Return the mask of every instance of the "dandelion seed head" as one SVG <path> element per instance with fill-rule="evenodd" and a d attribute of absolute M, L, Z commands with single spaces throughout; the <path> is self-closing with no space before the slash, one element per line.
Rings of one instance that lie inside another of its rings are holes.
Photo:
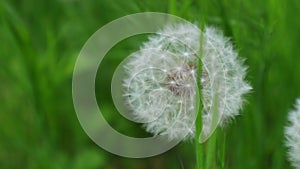
<path fill-rule="evenodd" d="M 233 49 L 229 39 L 224 37 L 219 31 L 211 27 L 205 27 L 203 34 L 194 24 L 177 24 L 168 26 L 157 32 L 157 35 L 149 37 L 149 41 L 144 43 L 139 51 L 131 55 L 129 61 L 125 67 L 127 75 L 126 79 L 124 80 L 125 94 L 129 106 L 138 120 L 144 120 L 149 121 L 144 124 L 145 129 L 155 135 L 166 135 L 170 140 L 194 138 L 195 132 L 195 121 L 197 110 L 196 91 L 197 93 L 197 79 L 200 78 L 203 109 L 202 120 L 203 118 L 203 126 L 202 135 L 208 135 L 212 130 L 211 125 L 213 117 L 212 108 L 216 95 L 218 99 L 218 109 L 220 112 L 220 125 L 223 126 L 237 115 L 238 115 L 243 103 L 243 95 L 248 92 L 252 88 L 244 80 L 246 69 L 243 65 L 243 61 L 238 58 L 237 54 Z M 201 60 L 203 64 L 201 74 L 201 78 L 197 76 L 198 61 L 200 50 L 200 34 L 203 35 Z"/>
<path fill-rule="evenodd" d="M 288 151 L 288 155 L 289 159 L 294 167 L 297 169 L 300 169 L 300 99 L 297 99 L 295 107 L 295 110 L 290 111 L 288 117 L 289 125 L 285 127 L 286 145 L 289 149 Z"/>

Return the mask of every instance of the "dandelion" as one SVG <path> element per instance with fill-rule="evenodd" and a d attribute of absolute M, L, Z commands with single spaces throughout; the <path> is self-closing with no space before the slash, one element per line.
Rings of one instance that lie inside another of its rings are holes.
<path fill-rule="evenodd" d="M 289 148 L 288 155 L 289 158 L 295 168 L 300 169 L 300 99 L 297 99 L 295 107 L 296 107 L 296 109 L 290 112 L 289 111 L 288 120 L 290 124 L 285 128 L 286 142 L 287 147 Z"/>
<path fill-rule="evenodd" d="M 238 115 L 243 103 L 243 95 L 248 92 L 251 88 L 244 80 L 246 69 L 243 65 L 243 61 L 239 59 L 228 38 L 224 37 L 221 32 L 211 27 L 206 27 L 202 34 L 196 25 L 186 23 L 167 26 L 163 29 L 158 31 L 156 35 L 150 36 L 149 40 L 143 44 L 139 51 L 131 55 L 129 60 L 125 67 L 127 75 L 124 81 L 126 99 L 130 108 L 133 112 L 136 119 L 147 122 L 144 125 L 145 129 L 155 135 L 166 135 L 169 140 L 184 139 L 194 138 L 195 134 L 195 122 L 197 111 L 197 103 L 196 99 L 197 87 L 197 80 L 201 80 L 201 91 L 203 110 L 202 116 L 203 122 L 202 136 L 207 137 L 212 132 L 213 114 L 213 106 L 217 105 L 218 109 L 217 117 L 220 126 L 224 126 L 228 121 Z M 200 45 L 202 50 L 201 60 L 203 65 L 200 79 L 198 79 L 197 72 L 198 62 L 200 50 Z M 200 41 L 200 34 L 204 36 Z"/>

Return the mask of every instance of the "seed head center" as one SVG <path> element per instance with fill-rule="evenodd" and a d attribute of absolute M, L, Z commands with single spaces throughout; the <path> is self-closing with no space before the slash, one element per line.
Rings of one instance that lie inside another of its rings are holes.
<path fill-rule="evenodd" d="M 194 64 L 189 64 L 185 63 L 176 67 L 170 71 L 166 79 L 167 87 L 173 94 L 177 96 L 190 95 L 194 90 L 196 75 L 196 65 Z"/>

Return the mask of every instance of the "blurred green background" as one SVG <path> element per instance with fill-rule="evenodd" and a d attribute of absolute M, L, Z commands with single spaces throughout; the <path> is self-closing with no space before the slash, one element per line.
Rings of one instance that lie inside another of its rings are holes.
<path fill-rule="evenodd" d="M 286 151 L 283 132 L 286 121 L 287 112 L 291 109 L 296 97 L 300 97 L 300 58 L 299 53 L 300 45 L 300 0 L 292 0 L 172 0 L 168 1 L 156 0 L 134 0 L 122 1 L 100 0 L 96 1 L 88 0 L 53 0 L 49 1 L 31 0 L 0 0 L 0 159 L 0 169 L 26 168 L 31 169 L 58 169 L 62 168 L 89 169 L 187 169 L 195 168 L 195 155 L 193 141 L 180 144 L 171 150 L 159 156 L 143 159 L 132 159 L 119 157 L 109 153 L 99 147 L 89 139 L 80 126 L 73 107 L 71 87 L 72 79 L 72 73 L 75 62 L 81 48 L 90 36 L 103 25 L 125 15 L 138 12 L 153 11 L 171 13 L 193 22 L 201 20 L 207 24 L 215 26 L 223 30 L 225 35 L 231 38 L 241 57 L 246 59 L 246 63 L 249 67 L 248 80 L 254 88 L 251 94 L 247 96 L 248 101 L 241 114 L 222 132 L 226 132 L 226 168 L 235 169 L 289 169 L 290 165 L 286 157 Z M 114 69 L 121 62 L 123 57 L 138 49 L 139 45 L 145 40 L 145 36 L 140 36 L 127 39 L 114 47 L 102 63 L 103 71 L 99 70 L 96 83 L 97 87 L 96 92 L 100 107 L 106 118 L 114 128 L 128 135 L 139 136 L 147 135 L 139 124 L 135 124 L 126 120 L 120 116 L 113 105 L 110 93 L 110 83 Z"/>

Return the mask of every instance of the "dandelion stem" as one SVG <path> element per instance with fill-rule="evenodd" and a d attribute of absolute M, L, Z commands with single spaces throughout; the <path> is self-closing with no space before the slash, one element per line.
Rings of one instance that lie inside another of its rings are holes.
<path fill-rule="evenodd" d="M 200 143 L 199 140 L 201 132 L 202 126 L 202 122 L 201 113 L 200 115 L 201 111 L 200 109 L 200 114 L 198 111 L 198 115 L 196 121 L 196 135 L 195 139 L 196 149 L 196 157 L 197 165 L 197 169 L 204 169 L 204 148 L 203 144 Z"/>
<path fill-rule="evenodd" d="M 225 159 L 226 145 L 226 135 L 225 131 L 222 133 L 221 134 L 223 135 L 222 142 L 220 145 L 221 145 L 220 152 L 219 150 L 220 156 L 221 165 L 220 163 L 221 166 L 221 169 L 225 169 Z"/>
<path fill-rule="evenodd" d="M 217 132 L 218 134 L 217 129 L 211 136 L 207 143 L 207 150 L 206 165 L 206 169 L 212 169 L 216 167 L 216 148 L 217 136 Z"/>
<path fill-rule="evenodd" d="M 202 129 L 202 109 L 200 95 L 201 97 L 201 91 L 200 87 L 198 87 L 198 91 L 197 96 L 198 94 L 197 100 L 199 105 L 198 106 L 198 111 L 196 121 L 196 135 L 195 139 L 196 149 L 196 153 L 197 169 L 204 169 L 204 148 L 203 144 L 199 143 L 201 142 L 199 141 Z"/>
<path fill-rule="evenodd" d="M 207 169 L 215 168 L 216 162 L 216 150 L 217 136 L 218 130 L 214 130 L 216 131 L 210 131 L 213 132 L 210 138 L 207 143 L 206 168 Z M 211 130 L 215 129 L 214 128 L 214 126 L 216 126 L 218 122 L 218 112 L 219 114 L 218 106 L 219 108 L 218 103 L 219 101 L 218 96 L 216 93 L 213 100 L 213 108 L 212 106 L 213 115 L 212 119 Z M 218 86 L 214 86 L 215 89 L 218 89 Z"/>
<path fill-rule="evenodd" d="M 202 130 L 202 123 L 203 125 L 202 118 L 202 110 L 201 91 L 201 79 L 202 67 L 202 63 L 201 59 L 203 54 L 203 47 L 202 43 L 203 39 L 203 34 L 201 30 L 200 39 L 200 47 L 198 61 L 197 76 L 198 74 L 197 81 L 197 102 L 198 106 L 196 121 L 196 135 L 195 139 L 196 149 L 196 153 L 197 169 L 204 169 L 204 145 L 200 143 L 200 137 Z"/>

